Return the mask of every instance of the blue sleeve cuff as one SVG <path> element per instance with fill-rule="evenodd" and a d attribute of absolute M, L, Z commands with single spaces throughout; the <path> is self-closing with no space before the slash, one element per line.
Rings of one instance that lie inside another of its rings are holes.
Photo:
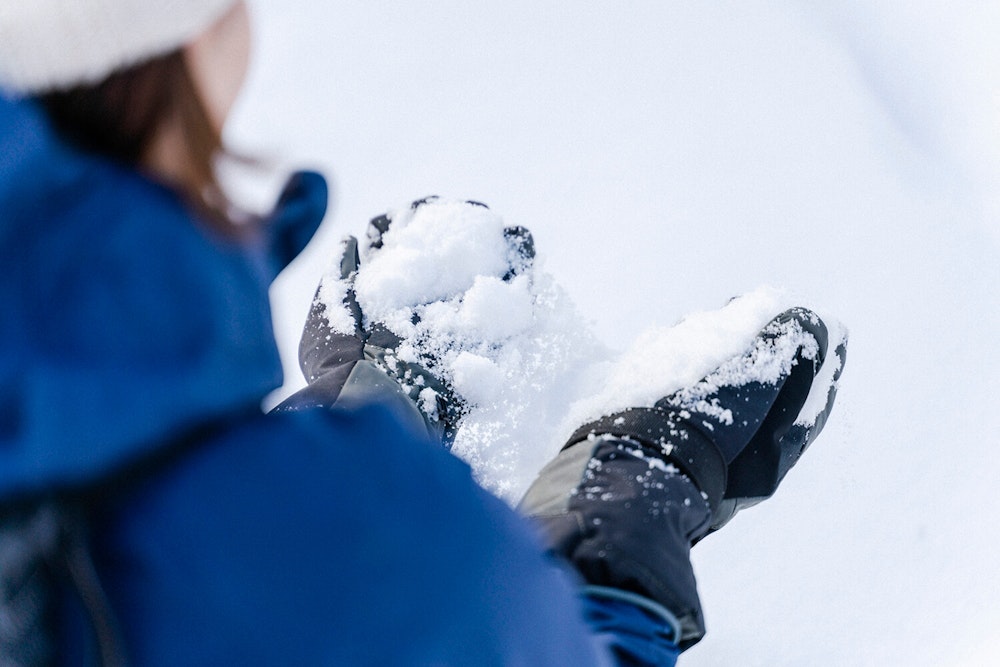
<path fill-rule="evenodd" d="M 676 640 L 681 634 L 680 622 L 669 610 L 649 599 L 631 592 L 615 588 L 596 586 L 587 586 L 581 589 L 586 619 L 594 633 L 604 641 L 622 667 L 637 667 L 649 665 L 674 665 L 680 653 Z"/>

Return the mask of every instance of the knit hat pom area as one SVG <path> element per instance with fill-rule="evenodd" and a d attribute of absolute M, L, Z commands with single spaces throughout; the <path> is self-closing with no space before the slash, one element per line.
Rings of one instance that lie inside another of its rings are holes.
<path fill-rule="evenodd" d="M 223 15 L 238 0 L 0 0 L 0 89 L 13 96 L 25 96 L 97 82 L 117 70 L 169 52 L 191 41 Z"/>

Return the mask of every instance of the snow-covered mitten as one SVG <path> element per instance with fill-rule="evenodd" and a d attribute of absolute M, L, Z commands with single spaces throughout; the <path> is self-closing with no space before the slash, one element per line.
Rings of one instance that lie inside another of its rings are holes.
<path fill-rule="evenodd" d="M 747 352 L 726 362 L 696 384 L 681 389 L 655 403 L 654 407 L 628 409 L 579 427 L 568 443 L 580 441 L 595 433 L 619 435 L 646 441 L 696 479 L 704 492 L 711 494 L 719 478 L 710 470 L 698 471 L 699 466 L 718 467 L 722 461 L 726 469 L 723 498 L 717 505 L 713 504 L 713 530 L 721 527 L 738 511 L 770 497 L 793 465 L 821 431 L 834 404 L 837 386 L 846 358 L 846 340 L 839 341 L 825 383 L 813 383 L 826 361 L 829 344 L 827 328 L 816 314 L 804 308 L 793 308 L 772 319 L 757 335 Z M 692 448 L 700 452 L 696 457 L 687 454 Z"/>
<path fill-rule="evenodd" d="M 832 407 L 847 345 L 842 341 L 829 359 L 827 328 L 814 313 L 798 307 L 781 314 L 763 327 L 747 351 L 722 364 L 700 381 L 659 400 L 653 407 L 627 409 L 578 428 L 557 457 L 540 472 L 518 509 L 540 521 L 553 551 L 569 560 L 601 596 L 637 596 L 673 626 L 675 642 L 687 648 L 704 635 L 704 624 L 689 553 L 693 544 L 728 521 L 738 511 L 771 495 L 787 472 L 821 430 Z"/>
<path fill-rule="evenodd" d="M 344 240 L 337 278 L 346 286 L 341 307 L 332 312 L 323 297 L 323 282 L 314 297 L 299 346 L 300 366 L 309 385 L 278 406 L 277 410 L 295 410 L 318 406 L 351 405 L 378 402 L 393 408 L 402 420 L 416 426 L 421 422 L 431 435 L 450 447 L 465 409 L 464 403 L 437 371 L 435 352 L 429 350 L 415 358 L 396 354 L 402 340 L 382 322 L 372 322 L 364 315 L 356 297 L 354 282 L 361 268 L 357 238 L 349 237 Z M 504 237 L 511 250 L 506 280 L 524 270 L 531 264 L 534 254 L 532 235 L 522 227 L 504 229 Z M 367 234 L 369 258 L 382 249 L 384 236 L 392 223 L 391 215 L 381 215 L 371 220 Z M 410 213 L 436 200 L 436 196 L 412 202 Z M 478 202 L 466 202 L 468 206 L 485 207 Z M 420 317 L 413 313 L 414 325 Z"/>

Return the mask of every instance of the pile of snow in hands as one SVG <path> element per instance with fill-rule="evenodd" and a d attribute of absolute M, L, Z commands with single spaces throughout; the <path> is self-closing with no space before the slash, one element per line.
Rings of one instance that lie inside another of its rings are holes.
<path fill-rule="evenodd" d="M 756 349 L 757 361 L 752 366 L 732 361 L 749 350 L 758 331 L 777 314 L 794 305 L 786 293 L 765 287 L 735 299 L 720 310 L 692 314 L 673 327 L 652 328 L 640 334 L 628 350 L 617 354 L 599 342 L 564 291 L 538 265 L 518 256 L 505 236 L 503 219 L 487 208 L 460 201 L 434 200 L 416 208 L 406 207 L 390 214 L 391 224 L 376 250 L 370 241 L 361 248 L 361 266 L 355 279 L 355 294 L 367 322 L 381 322 L 404 341 L 395 353 L 405 361 L 422 363 L 452 386 L 468 405 L 452 451 L 469 462 L 482 485 L 515 504 L 540 468 L 557 453 L 566 437 L 580 424 L 628 407 L 652 405 L 657 400 L 684 387 L 707 392 L 713 383 L 774 382 L 791 361 L 783 346 L 805 344 L 807 357 L 816 353 L 816 343 L 809 334 L 782 337 L 782 346 Z M 353 333 L 354 324 L 342 301 L 349 286 L 335 265 L 323 280 L 320 293 L 331 326 L 341 333 Z M 836 363 L 825 364 L 799 422 L 811 423 L 824 405 Z M 832 347 L 845 333 L 838 323 L 824 316 Z"/>

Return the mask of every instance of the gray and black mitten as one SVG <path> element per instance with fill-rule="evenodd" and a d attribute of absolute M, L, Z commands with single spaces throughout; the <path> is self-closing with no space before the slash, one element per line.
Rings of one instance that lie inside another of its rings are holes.
<path fill-rule="evenodd" d="M 837 384 L 846 356 L 846 342 L 841 342 L 829 359 L 827 329 L 815 314 L 799 307 L 779 315 L 760 331 L 748 350 L 718 368 L 699 382 L 660 399 L 652 407 L 631 409 L 607 416 L 577 429 L 558 456 L 542 471 L 521 502 L 520 511 L 540 521 L 552 550 L 573 564 L 591 587 L 590 594 L 637 599 L 647 610 L 657 611 L 674 630 L 674 642 L 685 648 L 704 636 L 704 621 L 689 556 L 691 545 L 727 522 L 736 512 L 773 494 L 781 480 L 822 428 L 834 402 Z M 821 383 L 815 381 L 825 364 L 833 364 Z M 815 414 L 805 414 L 807 401 Z"/>
<path fill-rule="evenodd" d="M 439 372 L 439 350 L 421 346 L 419 341 L 409 341 L 411 350 L 415 349 L 416 357 L 397 354 L 402 339 L 383 323 L 369 321 L 358 302 L 354 287 L 354 281 L 361 267 L 357 238 L 349 237 L 344 241 L 338 279 L 347 285 L 341 305 L 352 321 L 348 327 L 334 327 L 330 321 L 327 305 L 322 298 L 322 284 L 314 297 L 299 346 L 299 361 L 308 385 L 280 405 L 276 410 L 296 410 L 320 406 L 347 406 L 379 402 L 392 408 L 403 421 L 426 430 L 450 448 L 465 410 L 465 404 Z M 535 254 L 531 234 L 522 227 L 504 228 L 504 239 L 509 247 L 507 272 L 502 278 L 507 281 L 530 267 Z M 368 230 L 368 256 L 381 251 L 384 236 L 390 232 L 392 219 L 388 214 L 371 219 Z M 437 201 L 436 196 L 414 201 L 410 208 L 412 212 Z M 485 205 L 470 201 L 463 205 L 481 207 Z M 416 323 L 420 317 L 415 311 L 412 316 Z"/>

